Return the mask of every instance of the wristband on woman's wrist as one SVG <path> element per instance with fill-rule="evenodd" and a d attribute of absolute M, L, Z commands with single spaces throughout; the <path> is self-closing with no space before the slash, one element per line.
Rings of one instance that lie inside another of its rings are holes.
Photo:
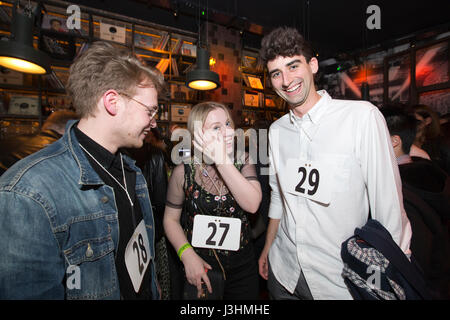
<path fill-rule="evenodd" d="M 188 248 L 192 248 L 192 247 L 189 242 L 187 242 L 179 248 L 177 252 L 177 254 L 180 260 L 181 260 L 182 255 L 186 249 L 187 250 Z"/>

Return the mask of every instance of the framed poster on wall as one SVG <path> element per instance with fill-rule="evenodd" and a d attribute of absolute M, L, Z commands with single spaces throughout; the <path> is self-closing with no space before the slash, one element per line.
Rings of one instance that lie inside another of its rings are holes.
<path fill-rule="evenodd" d="M 416 86 L 419 90 L 427 87 L 444 84 L 450 84 L 450 66 L 449 61 L 450 57 L 449 46 L 449 38 L 436 43 L 422 47 L 417 49 L 415 54 L 416 64 L 415 68 Z"/>
<path fill-rule="evenodd" d="M 156 38 L 147 33 L 139 32 L 135 31 L 134 38 L 134 46 L 148 50 L 150 49 L 150 50 L 154 48 L 156 40 Z"/>
<path fill-rule="evenodd" d="M 385 100 L 389 103 L 410 103 L 411 66 L 410 50 L 385 58 Z"/>
<path fill-rule="evenodd" d="M 244 106 L 257 107 L 259 107 L 259 96 L 257 92 L 255 93 L 244 92 Z"/>
<path fill-rule="evenodd" d="M 35 115 L 35 116 L 39 115 L 39 98 L 36 96 L 28 96 L 16 95 L 12 95 L 10 100 L 8 112 L 9 114 L 22 115 Z"/>

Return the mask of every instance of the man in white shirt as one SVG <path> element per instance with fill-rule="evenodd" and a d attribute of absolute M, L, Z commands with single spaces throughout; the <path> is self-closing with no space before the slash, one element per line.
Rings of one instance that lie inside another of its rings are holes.
<path fill-rule="evenodd" d="M 368 219 L 370 207 L 371 217 L 384 225 L 405 253 L 409 253 L 411 228 L 403 207 L 400 176 L 384 119 L 378 109 L 367 101 L 334 100 L 324 91 L 315 91 L 314 75 L 318 70 L 318 62 L 309 46 L 294 28 L 277 28 L 262 40 L 261 56 L 266 63 L 273 88 L 289 104 L 290 112 L 272 124 L 269 133 L 269 155 L 272 172 L 270 179 L 272 193 L 269 214 L 270 219 L 265 246 L 259 260 L 259 272 L 268 282 L 269 293 L 273 299 L 352 299 L 341 275 L 343 264 L 340 255 L 341 243 L 354 234 L 355 227 L 362 227 Z"/>

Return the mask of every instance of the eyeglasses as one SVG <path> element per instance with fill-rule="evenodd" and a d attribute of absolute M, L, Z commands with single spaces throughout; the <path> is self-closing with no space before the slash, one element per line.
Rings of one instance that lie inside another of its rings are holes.
<path fill-rule="evenodd" d="M 125 93 L 119 93 L 119 94 L 124 96 L 136 102 L 143 107 L 146 108 L 147 111 L 150 118 L 153 118 L 156 114 L 158 110 L 158 107 L 156 106 L 152 106 L 146 105 L 143 103 L 135 99 L 129 95 Z"/>

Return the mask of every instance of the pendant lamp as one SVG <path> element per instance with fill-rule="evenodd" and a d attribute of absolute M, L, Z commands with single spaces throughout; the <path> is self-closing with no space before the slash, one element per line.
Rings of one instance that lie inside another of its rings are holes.
<path fill-rule="evenodd" d="M 48 55 L 33 48 L 33 33 L 34 15 L 30 7 L 24 9 L 23 13 L 17 11 L 17 1 L 13 8 L 11 28 L 11 37 L 9 41 L 0 41 L 0 65 L 10 69 L 26 73 L 37 74 L 47 74 L 50 70 L 50 59 Z"/>
<path fill-rule="evenodd" d="M 210 56 L 208 50 L 203 48 L 197 47 L 197 59 L 196 68 L 188 73 L 186 79 L 186 84 L 189 88 L 197 90 L 212 90 L 217 88 L 220 86 L 219 75 L 216 73 L 210 70 L 209 65 Z"/>
<path fill-rule="evenodd" d="M 217 89 L 220 85 L 219 76 L 218 74 L 210 70 L 210 64 L 209 66 L 210 56 L 208 49 L 208 34 L 207 30 L 208 26 L 208 0 L 206 7 L 206 34 L 203 36 L 206 40 L 206 46 L 202 46 L 202 41 L 201 33 L 202 35 L 201 27 L 200 10 L 201 12 L 200 0 L 199 0 L 198 7 L 198 32 L 197 55 L 196 68 L 186 74 L 186 86 L 192 89 L 196 90 L 200 90 L 204 91 Z M 201 14 L 204 15 L 204 10 Z"/>

